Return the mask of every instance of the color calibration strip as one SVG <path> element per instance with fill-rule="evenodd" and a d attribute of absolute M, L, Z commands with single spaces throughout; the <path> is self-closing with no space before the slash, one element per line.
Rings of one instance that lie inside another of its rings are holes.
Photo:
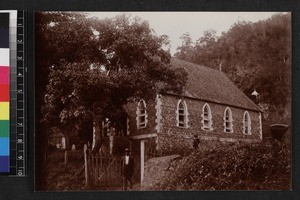
<path fill-rule="evenodd" d="M 0 175 L 22 176 L 26 176 L 26 129 L 25 122 L 26 118 L 25 105 L 25 76 L 26 72 L 25 61 L 25 51 L 26 47 L 25 42 L 25 32 L 26 34 L 25 26 L 26 16 L 24 11 L 0 11 L 0 19 L 2 27 L 9 27 L 8 31 L 1 31 L 0 70 L 0 160 Z M 1 50 L 5 48 L 5 52 Z"/>
<path fill-rule="evenodd" d="M 10 172 L 10 58 L 9 37 L 9 21 L 10 17 L 9 13 L 0 13 L 0 173 Z"/>

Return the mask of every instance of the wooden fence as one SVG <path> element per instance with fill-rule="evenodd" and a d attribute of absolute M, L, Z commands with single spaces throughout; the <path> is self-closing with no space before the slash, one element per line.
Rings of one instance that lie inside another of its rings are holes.
<path fill-rule="evenodd" d="M 121 165 L 122 163 L 121 158 L 114 156 L 102 156 L 102 155 L 98 153 L 93 155 L 90 151 L 86 150 L 85 151 L 85 170 L 86 186 L 92 188 L 106 188 L 115 187 L 113 188 L 120 187 L 121 189 L 122 184 L 121 169 Z"/>

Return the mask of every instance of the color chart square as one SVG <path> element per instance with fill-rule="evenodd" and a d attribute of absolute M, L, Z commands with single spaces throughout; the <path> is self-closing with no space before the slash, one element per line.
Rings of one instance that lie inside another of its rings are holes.
<path fill-rule="evenodd" d="M 9 102 L 0 102 L 0 120 L 9 120 Z"/>
<path fill-rule="evenodd" d="M 9 80 L 10 74 L 9 67 L 4 67 L 0 66 L 0 84 L 9 84 Z"/>
<path fill-rule="evenodd" d="M 9 15 L 10 17 L 9 13 L 0 13 L 0 48 L 9 48 Z"/>
<path fill-rule="evenodd" d="M 8 67 L 9 65 L 10 56 L 9 53 L 10 52 L 8 48 L 0 48 L 0 67 Z"/>
<path fill-rule="evenodd" d="M 9 167 L 10 169 L 10 165 L 9 156 L 0 156 L 0 172 L 8 172 L 10 171 Z"/>
<path fill-rule="evenodd" d="M 9 89 L 9 85 L 7 84 L 0 84 L 0 102 L 7 102 L 11 101 L 9 99 L 10 90 Z"/>
<path fill-rule="evenodd" d="M 10 15 L 9 11 L 4 11 L 6 12 L 1 12 L 0 15 L 0 27 L 4 29 L 7 29 L 9 27 L 9 23 Z"/>
<path fill-rule="evenodd" d="M 9 138 L 0 138 L 0 156 L 8 156 L 9 154 Z"/>
<path fill-rule="evenodd" d="M 0 29 L 0 48 L 9 48 L 9 31 L 7 26 L 7 29 Z"/>
<path fill-rule="evenodd" d="M 10 129 L 9 130 L 10 123 L 9 125 L 9 120 L 0 120 L 0 138 L 3 137 L 9 137 L 9 131 Z"/>

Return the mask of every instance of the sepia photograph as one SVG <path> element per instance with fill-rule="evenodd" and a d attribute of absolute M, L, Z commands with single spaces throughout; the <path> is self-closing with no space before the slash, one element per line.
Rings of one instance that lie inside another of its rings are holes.
<path fill-rule="evenodd" d="M 196 191 L 235 190 L 291 190 L 291 131 L 292 124 L 291 111 L 292 77 L 291 66 L 292 55 L 291 50 L 292 42 L 291 13 L 287 12 L 71 12 L 47 11 L 35 13 L 35 168 L 35 191 Z"/>

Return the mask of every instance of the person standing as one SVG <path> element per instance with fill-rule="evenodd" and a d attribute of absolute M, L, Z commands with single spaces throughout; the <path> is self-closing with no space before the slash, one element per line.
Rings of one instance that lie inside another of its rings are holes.
<path fill-rule="evenodd" d="M 130 154 L 130 149 L 128 148 L 125 149 L 125 154 L 122 159 L 122 170 L 123 184 L 123 188 L 126 192 L 128 188 L 128 184 L 129 184 L 129 188 L 132 189 L 132 179 L 134 172 L 134 159 Z"/>
<path fill-rule="evenodd" d="M 195 150 L 197 150 L 199 146 L 200 141 L 197 135 L 194 135 L 193 146 Z"/>

